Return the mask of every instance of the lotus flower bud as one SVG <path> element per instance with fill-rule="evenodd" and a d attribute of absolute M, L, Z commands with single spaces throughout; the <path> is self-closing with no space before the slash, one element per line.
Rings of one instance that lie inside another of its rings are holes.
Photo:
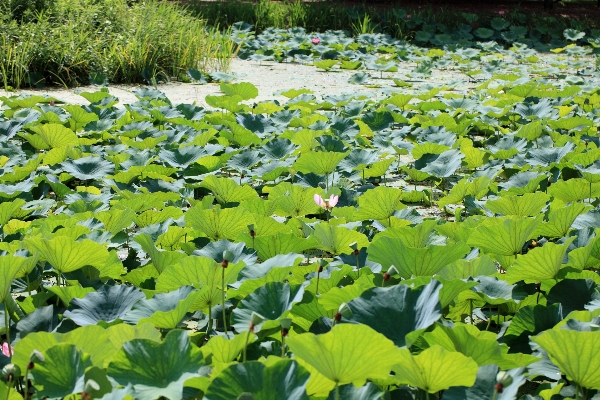
<path fill-rule="evenodd" d="M 287 336 L 292 323 L 292 319 L 290 318 L 282 318 L 281 320 L 280 318 L 280 323 L 281 329 L 282 327 L 281 333 L 283 337 Z"/>
<path fill-rule="evenodd" d="M 265 319 L 263 316 L 255 312 L 252 312 L 250 319 L 249 327 L 249 331 L 254 332 L 255 325 L 256 326 L 262 323 Z"/>
<path fill-rule="evenodd" d="M 505 371 L 499 371 L 496 377 L 498 384 L 502 385 L 502 388 L 509 386 L 512 384 L 513 380 L 512 376 L 507 372 Z M 501 392 L 501 390 L 498 391 Z"/>
<path fill-rule="evenodd" d="M 224 268 L 227 268 L 229 263 L 230 262 L 234 259 L 235 255 L 230 251 L 229 250 L 225 250 L 222 255 L 223 259 L 221 262 L 221 266 Z"/>
<path fill-rule="evenodd" d="M 284 329 L 288 329 L 290 328 L 292 323 L 292 319 L 290 318 L 282 318 L 278 321 L 280 322 L 280 326 Z"/>
<path fill-rule="evenodd" d="M 95 380 L 91 379 L 90 379 L 85 382 L 84 391 L 90 393 L 88 392 L 96 391 L 100 390 L 100 386 Z"/>
<path fill-rule="evenodd" d="M 350 308 L 347 303 L 344 302 L 339 306 L 338 311 L 342 316 L 347 318 L 351 316 L 352 314 L 352 312 Z"/>
<path fill-rule="evenodd" d="M 388 269 L 383 275 L 383 279 L 386 281 L 388 281 L 392 275 L 397 274 L 399 273 L 397 269 L 392 265 Z"/>
<path fill-rule="evenodd" d="M 43 354 L 38 350 L 34 349 L 31 354 L 30 357 L 30 361 L 35 362 L 41 362 L 45 361 L 45 358 Z"/>
<path fill-rule="evenodd" d="M 20 377 L 21 375 L 21 370 L 19 366 L 15 364 L 11 363 L 8 364 L 3 367 L 2 372 L 7 381 L 14 381 Z"/>

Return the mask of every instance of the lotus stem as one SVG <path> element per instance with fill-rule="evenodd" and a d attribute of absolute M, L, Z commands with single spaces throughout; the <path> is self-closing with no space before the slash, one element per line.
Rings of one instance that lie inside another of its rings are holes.
<path fill-rule="evenodd" d="M 223 324 L 224 332 L 227 332 L 226 311 L 225 308 L 225 268 L 222 268 L 222 310 Z"/>
<path fill-rule="evenodd" d="M 211 331 L 213 326 L 212 311 L 212 307 L 210 301 L 208 304 L 208 315 L 209 319 L 207 329 L 206 335 L 207 337 L 210 331 Z"/>
<path fill-rule="evenodd" d="M 12 346 L 11 348 L 10 329 L 10 323 L 7 304 L 7 300 L 5 298 L 4 303 L 4 311 L 5 323 L 6 337 L 6 341 L 8 345 L 8 350 L 10 357 L 11 359 L 13 355 Z M 8 397 L 8 392 L 7 394 L 7 399 Z M 8 295 L 10 296 L 10 292 Z"/>
<path fill-rule="evenodd" d="M 281 358 L 285 358 L 285 335 L 283 333 L 283 329 L 281 332 Z"/>
<path fill-rule="evenodd" d="M 355 253 L 356 260 L 357 274 L 357 278 L 361 277 L 360 276 L 360 271 L 359 258 L 358 254 Z"/>
<path fill-rule="evenodd" d="M 247 359 L 247 348 L 249 340 L 250 333 L 252 333 L 248 329 L 245 342 L 243 350 L 243 362 L 245 363 Z"/>
<path fill-rule="evenodd" d="M 335 400 L 340 400 L 339 387 L 339 385 L 336 381 L 335 390 Z"/>
<path fill-rule="evenodd" d="M 317 277 L 316 290 L 315 292 L 317 296 L 319 293 L 319 283 L 320 275 L 320 271 L 317 272 Z"/>
<path fill-rule="evenodd" d="M 473 301 L 471 298 L 469 301 L 469 312 L 470 312 L 469 316 L 471 325 L 474 325 L 473 312 Z"/>

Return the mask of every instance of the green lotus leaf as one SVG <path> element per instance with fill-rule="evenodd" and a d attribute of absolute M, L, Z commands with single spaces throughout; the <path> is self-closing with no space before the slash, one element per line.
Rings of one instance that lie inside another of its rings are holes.
<path fill-rule="evenodd" d="M 461 242 L 453 244 L 448 244 L 444 246 L 430 245 L 421 248 L 409 247 L 404 244 L 400 238 L 381 237 L 373 241 L 368 248 L 368 259 L 379 263 L 386 269 L 393 265 L 398 270 L 401 277 L 407 279 L 413 276 L 431 276 L 442 270 L 446 266 L 456 261 L 466 255 L 470 251 L 469 246 Z"/>
<path fill-rule="evenodd" d="M 406 383 L 421 389 L 429 393 L 434 393 L 455 386 L 472 386 L 475 382 L 478 367 L 476 362 L 471 359 L 458 352 L 449 352 L 439 345 L 435 345 L 428 348 L 415 356 L 411 354 L 409 350 L 405 348 L 400 350 L 400 354 L 397 358 L 397 363 L 393 369 L 399 383 Z"/>
<path fill-rule="evenodd" d="M 211 360 L 211 364 L 222 363 L 230 363 L 236 360 L 247 344 L 253 343 L 256 337 L 249 332 L 245 334 L 234 335 L 232 339 L 225 336 L 217 336 L 211 337 L 209 341 L 201 349 L 206 360 Z"/>
<path fill-rule="evenodd" d="M 302 301 L 302 297 L 304 293 L 304 285 L 290 285 L 286 283 L 274 282 L 270 282 L 256 290 L 243 299 L 233 311 L 231 319 L 232 325 L 237 332 L 243 332 L 248 330 L 249 325 L 252 313 L 255 312 L 263 316 L 267 320 L 276 320 L 292 308 L 293 304 Z M 260 329 L 262 325 L 257 327 L 255 329 Z"/>
<path fill-rule="evenodd" d="M 228 96 L 234 96 L 238 95 L 244 100 L 249 100 L 254 98 L 258 96 L 258 89 L 251 83 L 246 82 L 236 83 L 231 83 L 221 82 L 220 86 L 220 90 Z"/>
<path fill-rule="evenodd" d="M 563 36 L 567 39 L 574 42 L 578 40 L 583 38 L 585 36 L 585 32 L 581 32 L 574 29 L 568 28 L 570 29 L 565 29 L 563 33 Z"/>
<path fill-rule="evenodd" d="M 188 210 L 185 216 L 185 220 L 192 228 L 196 229 L 204 234 L 212 240 L 217 241 L 223 239 L 236 240 L 240 233 L 247 231 L 247 227 L 254 222 L 254 217 L 242 207 L 222 209 L 218 208 L 208 209 L 203 209 L 202 205 L 198 204 Z"/>
<path fill-rule="evenodd" d="M 315 67 L 328 71 L 334 66 L 338 64 L 339 60 L 315 60 L 313 63 Z"/>
<path fill-rule="evenodd" d="M 548 189 L 548 194 L 566 203 L 579 201 L 592 198 L 600 197 L 600 183 L 591 183 L 583 178 L 574 178 L 565 181 L 561 180 L 552 185 Z"/>
<path fill-rule="evenodd" d="M 548 222 L 542 222 L 534 232 L 534 237 L 543 236 L 551 238 L 561 238 L 566 236 L 576 218 L 581 214 L 591 209 L 590 207 L 580 203 L 576 203 L 565 207 L 559 207 L 561 208 L 551 210 L 548 215 Z"/>
<path fill-rule="evenodd" d="M 560 304 L 556 304 L 548 306 L 539 305 L 528 305 L 521 308 L 517 311 L 504 335 L 504 341 L 512 349 L 517 351 L 530 352 L 529 337 L 552 328 L 563 319 L 563 313 Z"/>
<path fill-rule="evenodd" d="M 34 126 L 30 129 L 38 135 L 24 135 L 25 139 L 29 141 L 35 148 L 39 150 L 71 146 L 77 146 L 79 143 L 79 139 L 73 131 L 60 124 L 52 123 Z"/>
<path fill-rule="evenodd" d="M 174 219 L 179 219 L 183 214 L 181 210 L 172 206 L 168 206 L 170 207 L 165 207 L 161 210 L 147 210 L 139 214 L 134 217 L 134 221 L 137 226 L 143 228 L 156 224 L 159 224 L 164 222 L 171 218 Z"/>
<path fill-rule="evenodd" d="M 343 170 L 349 172 L 356 171 L 361 171 L 367 168 L 370 164 L 374 163 L 377 159 L 377 154 L 375 151 L 363 149 L 356 149 L 351 151 L 345 159 L 340 162 L 339 167 Z"/>
<path fill-rule="evenodd" d="M 328 333 L 317 335 L 306 333 L 287 338 L 286 342 L 295 357 L 303 360 L 314 368 L 326 378 L 341 386 L 348 383 L 363 384 L 368 379 L 382 379 L 387 377 L 398 358 L 398 350 L 393 343 L 382 335 L 366 325 L 348 324 L 335 325 Z M 377 360 L 377 363 L 364 363 L 365 359 Z"/>
<path fill-rule="evenodd" d="M 23 397 L 19 392 L 8 387 L 4 382 L 0 382 L 0 397 L 1 397 L 7 400 L 23 400 Z"/>
<path fill-rule="evenodd" d="M 450 177 L 461 165 L 462 160 L 465 156 L 458 150 L 449 150 L 437 155 L 427 154 L 415 161 L 415 168 L 438 178 Z"/>
<path fill-rule="evenodd" d="M 98 213 L 95 214 L 95 218 L 102 222 L 104 225 L 104 229 L 105 229 L 112 234 L 115 235 L 120 232 L 129 227 L 133 222 L 135 214 L 131 209 L 125 208 L 121 209 L 113 208 L 111 210 Z"/>
<path fill-rule="evenodd" d="M 359 68 L 362 64 L 360 61 L 350 61 L 342 60 L 340 67 L 341 69 L 350 70 L 355 70 Z"/>
<path fill-rule="evenodd" d="M 472 359 L 480 366 L 492 364 L 496 364 L 502 369 L 508 369 L 518 367 L 514 362 L 504 358 L 500 345 L 497 341 L 495 335 L 487 334 L 487 332 L 482 332 L 472 326 L 463 325 L 459 325 L 452 328 L 441 325 L 436 325 L 435 329 L 423 334 L 423 338 L 430 346 L 439 345 L 451 352 L 459 352 Z"/>
<path fill-rule="evenodd" d="M 219 96 L 207 95 L 205 98 L 206 104 L 214 108 L 223 109 L 233 113 L 244 111 L 250 107 L 239 103 L 244 100 L 240 95 L 229 96 L 225 95 L 223 96 Z"/>
<path fill-rule="evenodd" d="M 64 236 L 58 236 L 51 239 L 43 239 L 38 237 L 34 237 L 25 240 L 25 247 L 35 254 L 39 254 L 43 260 L 44 259 L 56 270 L 61 273 L 71 272 L 79 269 L 85 266 L 89 266 L 103 268 L 109 258 L 109 253 L 105 247 L 88 239 L 77 241 L 71 238 Z"/>
<path fill-rule="evenodd" d="M 468 246 L 478 247 L 482 252 L 506 256 L 510 256 L 520 253 L 526 241 L 533 237 L 533 233 L 542 220 L 542 216 L 538 216 L 532 219 L 528 218 L 515 219 L 509 218 L 490 220 L 485 224 L 481 224 L 469 238 L 467 242 Z"/>
<path fill-rule="evenodd" d="M 230 366 L 224 369 L 214 378 L 205 394 L 205 400 L 219 400 L 242 399 L 267 400 L 287 399 L 292 400 L 307 400 L 306 387 L 310 373 L 293 360 L 280 360 L 268 365 L 255 361 Z"/>
<path fill-rule="evenodd" d="M 316 248 L 320 245 L 315 236 L 304 239 L 299 237 L 292 233 L 277 233 L 274 235 L 257 236 L 253 242 L 249 240 L 247 244 L 255 249 L 260 259 L 265 260 L 282 254 L 295 253 L 302 253 L 307 250 Z"/>
<path fill-rule="evenodd" d="M 477 372 L 475 383 L 471 386 L 465 387 L 454 386 L 445 391 L 442 400 L 511 400 L 516 398 L 519 387 L 525 383 L 526 381 L 522 368 L 512 369 L 507 372 L 512 379 L 512 383 L 503 387 L 502 392 L 496 392 L 494 388 L 497 382 L 497 375 L 500 369 L 495 364 L 480 366 Z"/>
<path fill-rule="evenodd" d="M 234 180 L 227 178 L 218 178 L 212 175 L 208 175 L 202 182 L 200 186 L 209 189 L 213 194 L 219 203 L 223 204 L 230 203 L 237 203 L 248 200 L 251 200 L 257 197 L 256 191 L 247 185 L 238 185 Z"/>
<path fill-rule="evenodd" d="M 567 250 L 568 243 L 562 245 L 551 243 L 547 243 L 543 246 L 535 248 L 522 256 L 518 256 L 514 264 L 507 270 L 506 279 L 509 283 L 515 283 L 522 280 L 526 283 L 536 283 L 548 279 L 554 279 L 558 274 L 562 264 L 564 256 Z"/>
<path fill-rule="evenodd" d="M 534 193 L 527 193 L 520 196 L 505 196 L 495 200 L 487 200 L 485 207 L 496 214 L 508 216 L 525 217 L 530 217 L 538 215 L 542 210 L 550 199 L 548 195 L 542 192 L 538 192 Z"/>
<path fill-rule="evenodd" d="M 450 264 L 441 270 L 437 275 L 446 279 L 466 279 L 470 277 L 487 276 L 495 274 L 497 270 L 495 263 L 488 255 L 483 255 L 474 259 L 466 260 L 462 259 Z"/>
<path fill-rule="evenodd" d="M 45 361 L 38 361 L 35 367 L 31 372 L 40 396 L 46 397 L 51 399 L 62 398 L 71 394 L 83 392 L 84 386 L 85 369 L 93 365 L 92 364 L 89 356 L 85 354 L 74 345 L 67 343 L 60 343 L 51 347 L 44 352 Z"/>
<path fill-rule="evenodd" d="M 135 391 L 135 398 L 140 399 L 157 398 L 161 396 L 174 399 L 182 398 L 184 382 L 191 377 L 198 375 L 198 371 L 203 364 L 202 351 L 191 344 L 187 331 L 173 330 L 168 333 L 162 343 L 146 339 L 136 339 L 124 344 L 122 349 L 114 356 L 108 367 L 108 376 L 122 385 L 132 384 Z"/>
<path fill-rule="evenodd" d="M 443 284 L 442 288 L 439 293 L 440 303 L 443 310 L 447 310 L 450 305 L 454 304 L 458 297 L 461 293 L 474 287 L 478 285 L 478 282 L 470 281 L 465 282 L 464 280 L 460 279 L 445 280 L 438 274 L 435 278 Z M 494 272 L 496 272 L 495 267 L 494 268 Z"/>
<path fill-rule="evenodd" d="M 369 244 L 367 237 L 363 234 L 348 228 L 332 225 L 328 223 L 322 222 L 315 225 L 314 230 L 311 236 L 318 242 L 317 248 L 319 248 L 335 255 L 346 254 L 350 254 L 353 250 L 348 246 L 352 243 L 357 243 L 358 248 L 367 247 Z"/>
<path fill-rule="evenodd" d="M 518 195 L 528 193 L 534 193 L 539 186 L 541 182 L 547 179 L 546 175 L 541 173 L 530 171 L 525 172 L 521 172 L 511 176 L 507 182 L 501 184 L 503 191 L 499 193 L 506 195 Z"/>
<path fill-rule="evenodd" d="M 200 84 L 204 84 L 208 83 L 207 77 L 205 74 L 198 70 L 193 68 L 189 68 L 187 71 L 187 76 L 190 77 L 193 82 Z"/>
<path fill-rule="evenodd" d="M 594 300 L 600 299 L 600 294 L 597 290 L 597 284 L 591 279 L 565 279 L 560 281 L 550 289 L 547 295 L 547 300 L 548 304 L 553 304 L 560 303 L 562 307 L 564 315 L 576 310 L 583 310 L 586 304 L 587 304 Z"/>
<path fill-rule="evenodd" d="M 106 329 L 107 334 L 114 345 L 115 349 L 120 349 L 124 343 L 128 342 L 134 339 L 146 339 L 153 340 L 157 342 L 161 342 L 161 334 L 152 323 L 142 323 L 135 326 L 124 324 L 119 324 L 113 325 Z"/>
<path fill-rule="evenodd" d="M 69 126 L 72 131 L 77 132 L 85 127 L 88 123 L 99 120 L 99 116 L 92 112 L 88 112 L 78 105 L 68 105 L 61 107 L 70 114 L 70 116 L 67 121 L 69 122 Z"/>
<path fill-rule="evenodd" d="M 20 210 L 22 206 L 26 203 L 24 199 L 15 199 L 14 201 L 1 203 L 0 206 L 0 225 L 3 226 L 11 219 L 14 214 Z"/>
<path fill-rule="evenodd" d="M 513 300 L 513 291 L 515 287 L 514 285 L 509 285 L 506 281 L 490 276 L 481 276 L 476 278 L 480 283 L 472 290 L 481 295 L 482 299 L 486 301 L 489 304 L 504 304 Z"/>
<path fill-rule="evenodd" d="M 345 152 L 310 152 L 308 153 L 303 153 L 296 161 L 293 166 L 294 169 L 303 173 L 313 173 L 321 175 L 325 175 L 334 172 L 339 163 L 349 154 Z"/>
<path fill-rule="evenodd" d="M 66 161 L 61 164 L 63 170 L 78 179 L 83 180 L 95 179 L 100 180 L 106 176 L 112 174 L 115 166 L 110 162 L 95 156 L 89 156 L 87 157 L 83 157 L 76 160 L 70 160 Z"/>
<path fill-rule="evenodd" d="M 182 286 L 192 285 L 200 289 L 200 293 L 191 306 L 191 309 L 206 311 L 211 307 L 221 303 L 222 267 L 213 260 L 205 257 L 191 256 L 182 259 L 178 263 L 168 266 L 156 280 L 156 289 L 162 291 L 171 291 L 179 289 Z M 235 264 L 230 264 L 225 270 L 225 281 L 226 285 L 236 282 L 241 269 L 246 265 L 242 262 Z"/>
<path fill-rule="evenodd" d="M 88 287 L 84 288 L 80 286 L 50 286 L 47 291 L 57 296 L 63 303 L 67 308 L 73 298 L 84 298 L 87 294 L 95 291 L 92 287 Z"/>
<path fill-rule="evenodd" d="M 303 216 L 309 214 L 316 214 L 321 211 L 321 207 L 314 202 L 314 194 L 321 194 L 321 191 L 313 188 L 306 188 L 299 185 L 293 185 L 289 183 L 282 183 L 273 188 L 269 195 L 269 200 L 275 201 L 276 214 L 284 216 Z"/>
<path fill-rule="evenodd" d="M 173 264 L 184 258 L 186 255 L 180 252 L 157 249 L 150 235 L 143 233 L 134 237 L 133 240 L 141 245 L 143 251 L 147 253 L 152 261 L 153 265 L 159 274 L 163 272 L 168 266 Z"/>
<path fill-rule="evenodd" d="M 116 285 L 114 286 L 102 286 L 95 292 L 88 293 L 83 299 L 75 298 L 71 300 L 71 310 L 65 311 L 64 316 L 71 319 L 80 326 L 90 325 L 94 325 L 101 321 L 109 323 L 121 318 L 130 310 L 133 305 L 141 300 L 146 298 L 142 291 L 134 287 L 123 285 Z"/>
<path fill-rule="evenodd" d="M 389 228 L 377 234 L 374 238 L 374 240 L 385 237 L 400 239 L 403 244 L 408 247 L 422 248 L 432 244 L 442 244 L 445 242 L 443 237 L 441 237 L 433 232 L 437 225 L 437 221 L 433 220 L 425 220 L 415 226 L 408 226 Z"/>
<path fill-rule="evenodd" d="M 326 292 L 321 294 L 320 295 L 318 300 L 320 305 L 324 307 L 327 310 L 335 310 L 336 312 L 343 303 L 347 303 L 361 296 L 363 292 L 375 286 L 374 279 L 375 275 L 362 275 L 354 280 L 353 284 L 342 287 L 333 287 Z"/>
<path fill-rule="evenodd" d="M 208 154 L 205 148 L 198 146 L 188 146 L 186 147 L 178 148 L 171 150 L 161 149 L 158 155 L 161 159 L 166 161 L 170 166 L 177 168 L 182 168 L 184 169 L 202 157 L 206 155 L 211 155 L 210 152 Z"/>
<path fill-rule="evenodd" d="M 19 274 L 22 269 L 23 265 L 27 259 L 23 257 L 16 257 L 9 255 L 0 256 L 0 299 L 3 303 L 9 295 L 10 296 L 12 282 Z"/>
<path fill-rule="evenodd" d="M 99 91 L 91 92 L 82 92 L 78 94 L 83 97 L 91 103 L 98 103 L 104 99 L 108 97 L 112 97 L 108 91 L 97 90 Z"/>
<path fill-rule="evenodd" d="M 259 114 L 237 114 L 236 119 L 237 123 L 246 129 L 257 135 L 261 138 L 265 138 L 266 137 L 277 130 L 276 126 L 273 124 L 269 118 Z M 247 150 L 242 152 L 245 153 L 250 151 Z"/>
<path fill-rule="evenodd" d="M 369 74 L 363 71 L 361 71 L 354 74 L 349 78 L 347 82 L 351 84 L 364 84 L 368 82 L 370 78 Z"/>
<path fill-rule="evenodd" d="M 399 201 L 402 196 L 402 192 L 400 189 L 382 186 L 380 186 L 368 190 L 357 199 L 359 208 L 353 217 L 357 220 L 373 219 L 374 220 L 386 220 L 392 216 L 395 211 L 407 207 Z"/>
<path fill-rule="evenodd" d="M 198 296 L 191 286 L 184 286 L 176 290 L 168 293 L 158 293 L 148 300 L 144 298 L 136 303 L 121 319 L 127 323 L 134 325 L 145 322 L 149 322 L 158 328 L 165 329 L 172 329 L 176 328 L 186 315 L 191 306 Z"/>
<path fill-rule="evenodd" d="M 385 288 L 374 288 L 366 290 L 357 298 L 347 303 L 352 313 L 347 319 L 348 321 L 367 325 L 381 333 L 394 342 L 397 347 L 410 346 L 420 333 L 426 329 L 441 317 L 441 307 L 439 301 L 439 292 L 442 286 L 440 282 L 432 279 L 429 284 L 412 289 L 408 286 L 401 284 Z"/>
<path fill-rule="evenodd" d="M 600 359 L 596 356 L 600 350 L 600 331 L 591 331 L 585 332 L 563 329 L 550 329 L 532 338 L 531 340 L 541 346 L 548 354 L 552 362 L 557 365 L 570 381 L 575 382 L 579 387 L 583 387 L 589 389 L 600 389 L 600 377 L 596 372 L 600 367 Z"/>

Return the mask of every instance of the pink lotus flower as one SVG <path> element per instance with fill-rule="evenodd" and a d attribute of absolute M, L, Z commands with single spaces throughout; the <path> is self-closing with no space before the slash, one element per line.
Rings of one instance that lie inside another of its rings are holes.
<path fill-rule="evenodd" d="M 316 204 L 325 209 L 329 210 L 335 206 L 338 202 L 339 198 L 340 197 L 332 194 L 329 199 L 323 199 L 319 194 L 315 194 L 314 196 L 314 200 Z"/>
<path fill-rule="evenodd" d="M 505 13 L 505 11 L 503 10 L 501 10 L 499 11 L 498 12 L 499 15 L 504 15 Z"/>
<path fill-rule="evenodd" d="M 313 39 L 311 40 L 313 44 L 318 45 L 320 43 L 320 39 L 316 37 L 315 38 L 311 38 Z"/>
<path fill-rule="evenodd" d="M 412 15 L 411 14 L 407 14 L 406 17 L 406 19 L 411 19 Z"/>
<path fill-rule="evenodd" d="M 6 342 L 5 341 L 2 345 L 2 353 L 7 357 L 11 357 L 11 354 L 14 354 L 12 345 L 9 349 L 9 344 Z"/>

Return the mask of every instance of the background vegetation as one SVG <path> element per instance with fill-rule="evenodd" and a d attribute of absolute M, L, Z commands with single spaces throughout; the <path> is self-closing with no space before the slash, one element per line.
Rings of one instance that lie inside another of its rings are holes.
<path fill-rule="evenodd" d="M 125 0 L 58 0 L 54 1 L 44 0 L 29 1 L 19 0 L 10 0 L 0 4 L 0 78 L 5 88 L 18 88 L 25 85 L 57 84 L 67 86 L 86 84 L 91 80 L 109 81 L 113 83 L 130 83 L 154 79 L 166 79 L 178 76 L 189 68 L 196 68 L 204 71 L 227 70 L 234 47 L 227 35 L 220 35 L 217 26 L 208 28 L 205 21 L 193 16 L 175 3 L 154 1 L 132 3 Z"/>
<path fill-rule="evenodd" d="M 282 28 L 291 27 L 304 27 L 307 31 L 346 30 L 355 34 L 374 32 L 386 33 L 399 39 L 411 39 L 417 27 L 424 23 L 437 23 L 445 25 L 449 28 L 457 27 L 460 23 L 464 23 L 463 10 L 446 9 L 442 12 L 429 6 L 424 1 L 422 7 L 407 5 L 398 3 L 395 7 L 377 5 L 367 2 L 351 5 L 344 2 L 332 1 L 312 2 L 259 0 L 255 2 L 190 0 L 187 4 L 189 8 L 212 24 L 224 27 L 242 21 L 252 24 L 258 33 L 270 27 Z M 465 14 L 477 15 L 471 18 L 475 28 L 486 25 L 502 11 L 503 17 L 514 23 L 525 24 L 534 28 L 539 22 L 551 24 L 555 29 L 562 31 L 568 28 L 581 30 L 598 27 L 595 19 L 580 15 L 575 18 L 559 14 L 553 15 L 525 12 L 515 3 L 511 9 L 487 4 Z M 595 3 L 590 3 L 587 7 L 593 12 L 596 8 Z M 539 11 L 542 11 L 541 1 Z"/>

